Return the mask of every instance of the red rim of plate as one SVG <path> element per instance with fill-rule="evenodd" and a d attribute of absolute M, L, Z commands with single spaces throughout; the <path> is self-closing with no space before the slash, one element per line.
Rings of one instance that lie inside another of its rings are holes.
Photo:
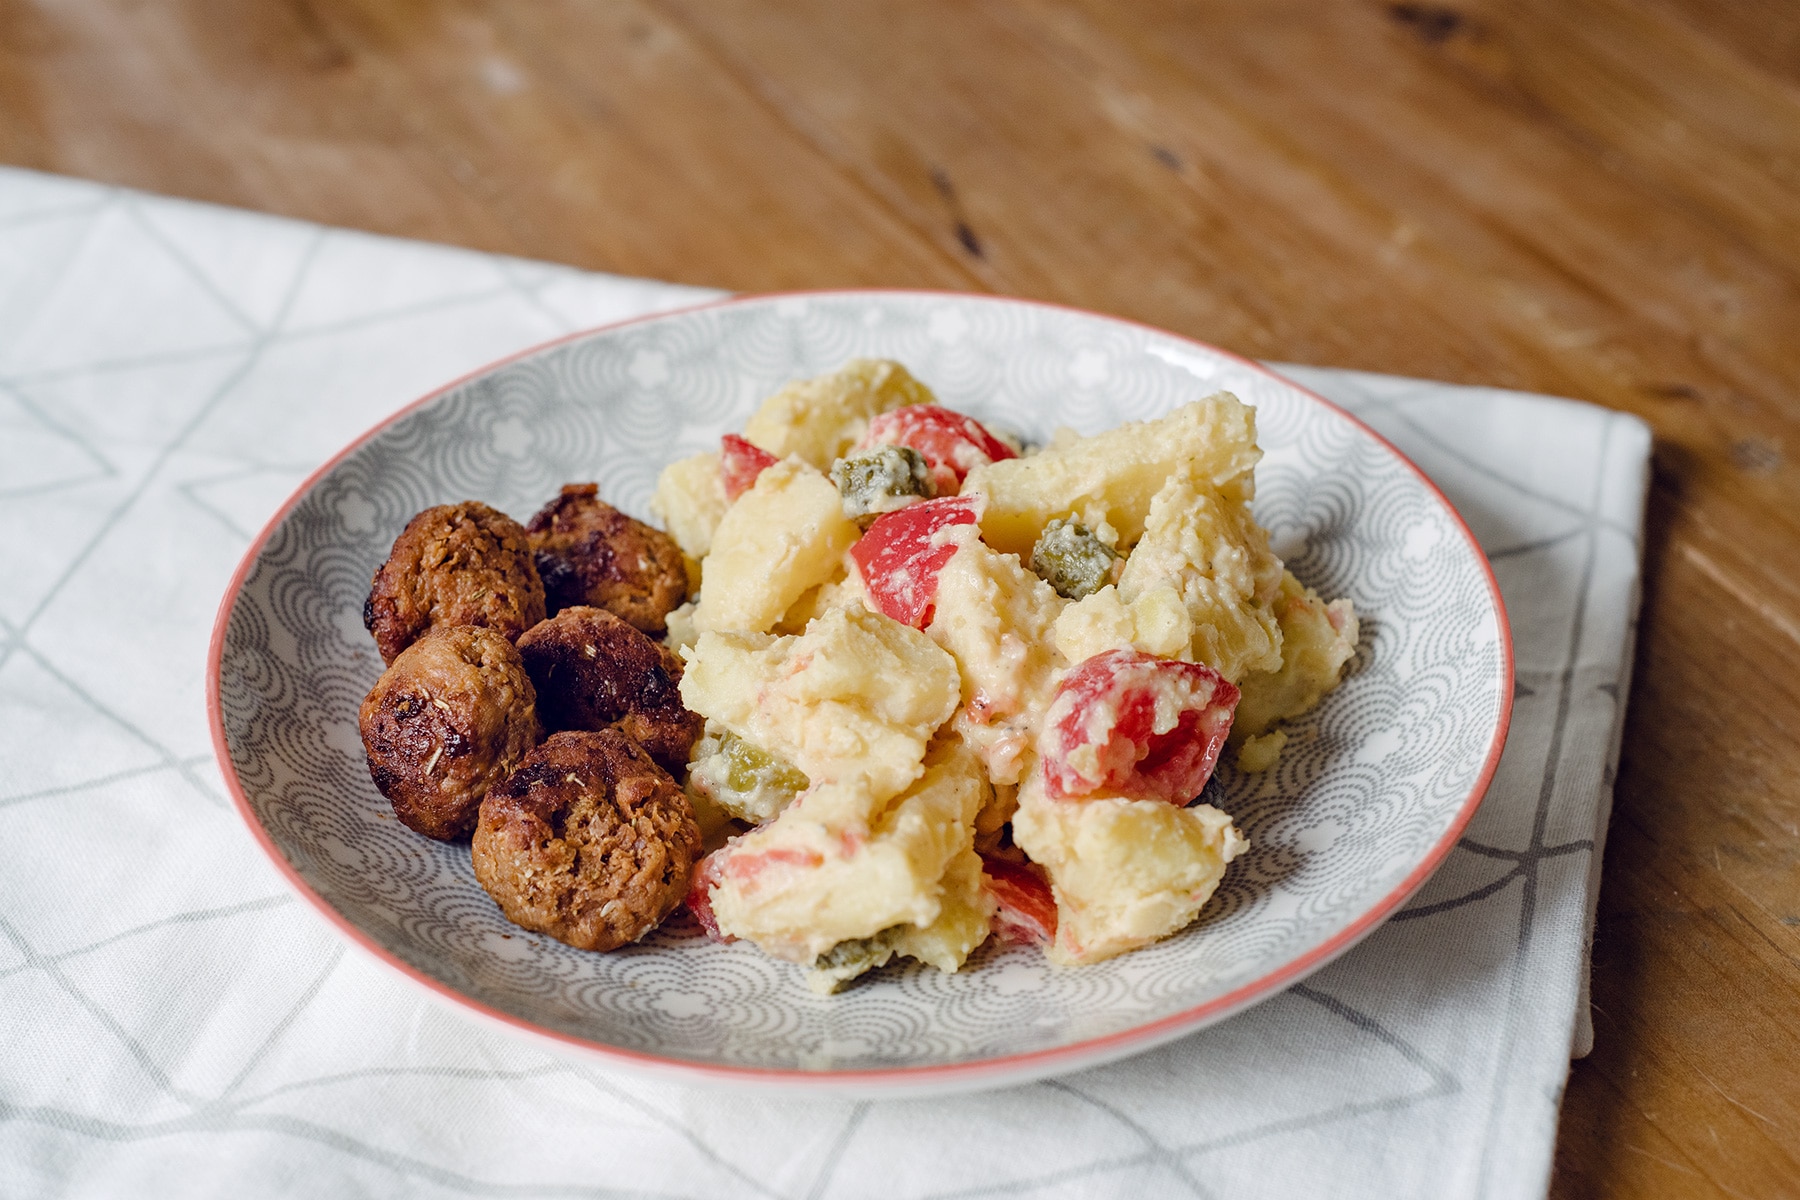
<path fill-rule="evenodd" d="M 264 525 L 236 569 L 218 610 L 208 654 L 207 709 L 216 759 L 238 812 L 262 849 L 292 887 L 350 942 L 441 999 L 506 1027 L 592 1055 L 627 1070 L 685 1077 L 691 1082 L 876 1091 L 995 1086 L 1088 1066 L 1149 1048 L 1228 1016 L 1295 983 L 1329 963 L 1376 929 L 1436 871 L 1476 811 L 1495 774 L 1511 723 L 1514 652 L 1509 619 L 1492 566 L 1459 513 L 1430 478 L 1388 440 L 1345 409 L 1255 361 L 1145 323 L 1046 301 L 943 290 L 870 288 L 746 294 L 641 316 L 553 339 L 485 365 L 421 397 L 379 422 L 314 471 Z M 219 695 L 224 638 L 235 603 L 269 536 L 316 484 L 347 457 L 397 421 L 476 378 L 559 345 L 630 326 L 735 305 L 843 296 L 937 296 L 958 300 L 1031 305 L 1133 326 L 1217 355 L 1296 390 L 1372 438 L 1415 475 L 1449 515 L 1484 571 L 1494 608 L 1503 661 L 1502 699 L 1493 738 L 1478 778 L 1446 832 L 1408 876 L 1346 928 L 1308 952 L 1217 998 L 1133 1028 L 1049 1049 L 957 1063 L 847 1071 L 757 1068 L 698 1062 L 625 1049 L 550 1029 L 472 998 L 406 962 L 370 938 L 311 887 L 286 858 L 257 817 L 240 782 L 227 744 Z"/>

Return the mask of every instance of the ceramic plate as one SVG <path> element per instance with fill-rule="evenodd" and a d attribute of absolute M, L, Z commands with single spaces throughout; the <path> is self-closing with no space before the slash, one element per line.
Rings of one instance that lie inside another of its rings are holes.
<path fill-rule="evenodd" d="M 1512 690 L 1511 645 L 1497 586 L 1474 539 L 1441 494 L 1390 445 L 1341 410 L 1250 362 L 1153 328 L 1054 306 L 981 296 L 843 291 L 741 299 L 609 327 L 542 347 L 484 370 L 419 401 L 348 448 L 297 491 L 252 546 L 223 601 L 210 654 L 211 715 L 219 761 L 246 823 L 295 888 L 358 946 L 461 1008 L 623 1066 L 716 1081 L 872 1093 L 999 1086 L 1117 1058 L 1218 1020 L 1299 980 L 1368 934 L 1430 875 L 1477 807 L 1502 749 Z M 1223 770 L 1228 810 L 1251 841 L 1196 924 L 1162 944 L 1094 966 L 1053 970 L 1036 949 L 984 947 L 954 976 L 916 965 L 887 969 L 830 998 L 810 994 L 799 970 L 741 944 L 709 944 L 683 913 L 641 944 L 609 954 L 585 953 L 508 924 L 474 879 L 467 847 L 432 842 L 401 827 L 369 780 L 357 729 L 357 706 L 382 669 L 359 616 L 372 574 L 406 520 L 426 506 L 476 497 L 525 520 L 567 480 L 600 480 L 604 498 L 641 517 L 663 464 L 716 444 L 784 381 L 826 372 L 859 355 L 901 360 L 948 405 L 1041 442 L 1060 424 L 1089 434 L 1226 388 L 1256 407 L 1261 447 L 1255 511 L 1294 573 L 1329 597 L 1350 596 L 1362 620 L 1362 641 L 1339 689 L 1297 723 L 1277 769 L 1258 777 Z"/>

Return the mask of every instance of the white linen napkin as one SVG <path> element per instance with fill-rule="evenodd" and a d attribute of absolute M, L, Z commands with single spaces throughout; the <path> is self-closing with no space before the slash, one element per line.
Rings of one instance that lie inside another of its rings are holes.
<path fill-rule="evenodd" d="M 864 1103 L 726 1094 L 616 1074 L 477 1025 L 354 953 L 286 890 L 229 807 L 212 756 L 203 703 L 205 651 L 216 604 L 252 534 L 316 465 L 392 410 L 461 373 L 552 336 L 716 294 L 366 235 L 0 168 L 0 822 L 0 1195 L 276 1196 L 1067 1197 L 1533 1197 L 1545 1193 L 1567 1058 L 1590 1045 L 1584 978 L 1634 634 L 1649 433 L 1639 420 L 1567 400 L 1314 368 L 1278 368 L 1357 413 L 1419 463 L 1455 502 L 1492 558 L 1511 612 L 1519 668 L 1512 736 L 1489 795 L 1456 852 L 1405 911 L 1333 966 L 1235 1019 L 1112 1066 L 1011 1090 L 944 1099 Z"/>

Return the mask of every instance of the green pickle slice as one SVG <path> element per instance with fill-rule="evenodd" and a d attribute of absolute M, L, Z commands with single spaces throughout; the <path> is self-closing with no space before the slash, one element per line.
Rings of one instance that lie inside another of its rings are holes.
<path fill-rule="evenodd" d="M 879 516 L 932 496 L 934 492 L 927 463 L 919 453 L 911 448 L 893 445 L 880 445 L 834 461 L 830 477 L 839 491 L 845 516 L 865 527 Z"/>
<path fill-rule="evenodd" d="M 716 723 L 710 721 L 690 763 L 690 782 L 733 817 L 759 825 L 771 819 L 811 785 L 808 777 L 797 768 Z"/>
<path fill-rule="evenodd" d="M 1111 582 L 1117 553 L 1088 529 L 1071 518 L 1056 518 L 1049 522 L 1033 549 L 1030 563 L 1032 570 L 1052 586 L 1060 596 L 1079 601 Z"/>
<path fill-rule="evenodd" d="M 816 959 L 809 974 L 808 982 L 810 989 L 822 994 L 830 994 L 847 982 L 886 964 L 895 955 L 894 936 L 906 927 L 898 924 L 868 937 L 839 942 Z"/>

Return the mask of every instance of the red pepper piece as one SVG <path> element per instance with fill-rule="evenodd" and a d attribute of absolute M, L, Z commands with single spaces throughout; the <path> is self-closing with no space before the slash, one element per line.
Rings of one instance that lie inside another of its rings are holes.
<path fill-rule="evenodd" d="M 954 544 L 933 544 L 934 535 L 949 526 L 977 523 L 979 512 L 977 502 L 971 498 L 952 496 L 916 503 L 879 517 L 851 550 L 868 596 L 880 613 L 922 630 L 931 620 L 937 588 L 937 576 L 957 551 Z"/>
<path fill-rule="evenodd" d="M 720 467 L 720 478 L 728 500 L 734 500 L 751 487 L 762 471 L 778 461 L 774 456 L 735 434 L 725 434 L 722 439 Z"/>
<path fill-rule="evenodd" d="M 712 907 L 711 890 L 720 880 L 721 868 L 723 864 L 723 849 L 704 856 L 695 867 L 689 892 L 685 898 L 685 904 L 701 925 L 709 939 L 719 942 L 729 942 L 737 940 L 721 933 Z"/>
<path fill-rule="evenodd" d="M 1077 665 L 1061 682 L 1046 713 L 1041 745 L 1047 794 L 1054 798 L 1079 797 L 1099 792 L 1131 799 L 1161 799 L 1184 806 L 1199 795 L 1211 775 L 1231 727 L 1240 692 L 1209 666 L 1158 658 L 1127 647 L 1094 656 Z"/>
<path fill-rule="evenodd" d="M 874 416 L 858 448 L 888 444 L 909 447 L 921 455 L 932 470 L 933 481 L 940 493 L 954 493 L 972 468 L 988 463 L 1017 457 L 1016 452 L 971 417 L 937 405 L 911 405 Z"/>
<path fill-rule="evenodd" d="M 1054 940 L 1057 927 L 1057 908 L 1052 888 L 1037 867 L 983 854 L 984 885 L 998 905 L 992 921 L 993 936 L 1006 943 L 1047 945 Z"/>

